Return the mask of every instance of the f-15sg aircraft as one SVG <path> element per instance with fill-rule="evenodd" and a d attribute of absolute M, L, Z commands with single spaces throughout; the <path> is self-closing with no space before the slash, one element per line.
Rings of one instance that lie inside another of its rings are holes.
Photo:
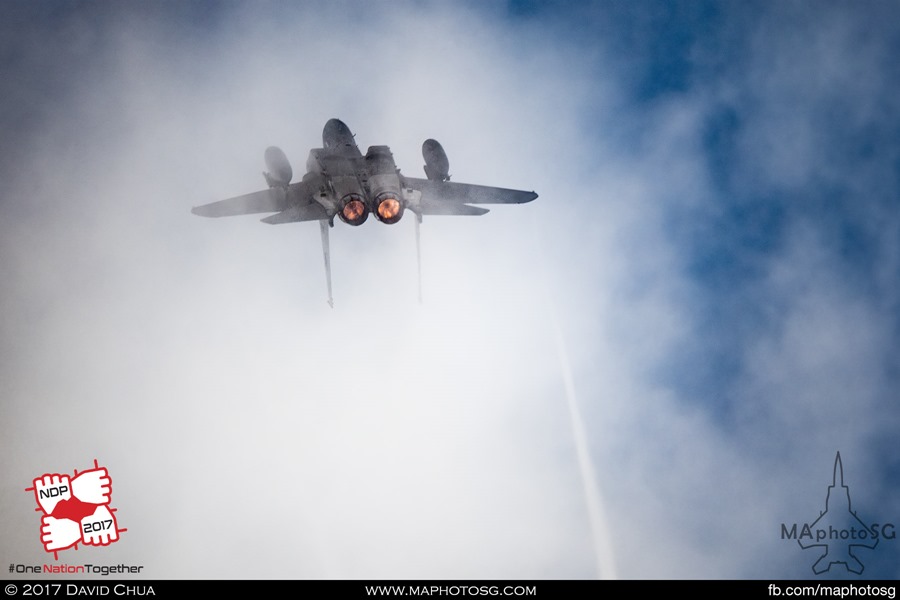
<path fill-rule="evenodd" d="M 425 140 L 422 147 L 426 179 L 403 176 L 396 166 L 389 146 L 370 146 L 366 154 L 362 155 L 349 128 L 340 119 L 329 119 L 323 130 L 323 147 L 310 150 L 305 174 L 299 182 L 291 183 L 293 172 L 285 153 L 275 145 L 265 150 L 264 157 L 268 171 L 263 173 L 268 189 L 195 207 L 191 211 L 199 216 L 218 217 L 260 213 L 275 213 L 262 219 L 264 223 L 277 224 L 305 221 L 319 221 L 322 240 L 329 305 L 333 307 L 329 239 L 328 233 L 336 216 L 349 225 L 360 226 L 371 213 L 384 224 L 398 223 L 407 209 L 415 215 L 417 254 L 419 265 L 419 294 L 421 302 L 421 258 L 418 226 L 424 215 L 447 215 L 480 216 L 490 211 L 475 204 L 522 204 L 538 198 L 535 192 L 450 182 L 448 158 L 441 144 L 432 139 Z"/>

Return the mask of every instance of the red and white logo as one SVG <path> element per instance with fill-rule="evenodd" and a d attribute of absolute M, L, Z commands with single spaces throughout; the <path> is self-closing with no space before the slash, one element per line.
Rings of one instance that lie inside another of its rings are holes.
<path fill-rule="evenodd" d="M 80 543 L 97 546 L 106 546 L 118 540 L 120 533 L 127 530 L 119 528 L 115 515 L 116 509 L 111 508 L 112 481 L 105 467 L 100 467 L 95 459 L 93 468 L 80 473 L 75 469 L 72 477 L 66 474 L 45 474 L 33 480 L 33 486 L 25 489 L 34 493 L 38 506 L 35 510 L 42 512 L 40 539 L 46 551 L 53 553 L 56 560 L 59 551 L 75 547 Z"/>

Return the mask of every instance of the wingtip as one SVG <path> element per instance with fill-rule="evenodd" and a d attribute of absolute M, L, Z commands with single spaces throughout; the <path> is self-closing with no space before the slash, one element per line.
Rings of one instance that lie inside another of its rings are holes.
<path fill-rule="evenodd" d="M 191 213 L 198 216 L 208 217 L 213 217 L 220 216 L 215 214 L 206 206 L 195 206 L 191 208 Z"/>

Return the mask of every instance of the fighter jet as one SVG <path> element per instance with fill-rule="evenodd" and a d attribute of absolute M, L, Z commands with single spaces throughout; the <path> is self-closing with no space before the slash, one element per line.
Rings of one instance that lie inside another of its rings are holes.
<path fill-rule="evenodd" d="M 320 225 L 329 305 L 333 307 L 329 239 L 329 228 L 334 226 L 335 216 L 348 225 L 359 226 L 367 220 L 370 213 L 384 224 L 398 223 L 407 210 L 414 213 L 419 274 L 419 298 L 421 302 L 421 260 L 419 226 L 424 215 L 447 215 L 480 216 L 490 211 L 475 204 L 521 204 L 537 199 L 537 193 L 511 189 L 450 182 L 448 158 L 441 144 L 433 139 L 426 140 L 422 147 L 426 179 L 403 176 L 397 167 L 388 146 L 370 146 L 363 156 L 349 127 L 339 119 L 329 119 L 323 130 L 323 147 L 311 149 L 306 166 L 306 172 L 300 181 L 292 183 L 293 171 L 284 151 L 274 145 L 266 149 L 264 155 L 267 171 L 262 173 L 269 188 L 263 190 L 195 207 L 191 211 L 199 216 L 218 217 L 262 213 L 275 213 L 262 219 L 263 223 L 278 224 L 305 221 L 318 221 Z"/>

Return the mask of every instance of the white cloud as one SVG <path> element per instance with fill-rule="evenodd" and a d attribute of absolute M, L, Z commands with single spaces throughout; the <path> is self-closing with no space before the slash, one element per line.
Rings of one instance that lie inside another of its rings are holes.
<path fill-rule="evenodd" d="M 868 440 L 886 431 L 874 421 L 885 407 L 886 376 L 878 368 L 894 341 L 879 325 L 890 309 L 843 285 L 827 240 L 799 224 L 792 244 L 761 260 L 766 273 L 749 292 L 780 308 L 737 353 L 742 368 L 730 395 L 745 406 L 724 419 L 720 398 L 693 397 L 660 374 L 686 348 L 721 342 L 702 337 L 693 308 L 711 293 L 689 275 L 690 256 L 672 234 L 672 214 L 720 214 L 698 131 L 720 88 L 703 88 L 620 116 L 638 138 L 626 148 L 601 127 L 626 95 L 613 72 L 599 77 L 566 39 L 555 46 L 528 45 L 540 23 L 502 24 L 475 12 L 435 6 L 381 6 L 345 19 L 343 9 L 299 9 L 263 16 L 249 3 L 207 26 L 170 23 L 165 12 L 134 18 L 126 10 L 95 30 L 81 19 L 42 53 L 77 38 L 102 66 L 83 78 L 48 70 L 66 93 L 50 99 L 19 158 L 4 159 L 19 170 L 2 204 L 0 271 L 10 286 L 2 298 L 3 449 L 13 458 L 1 498 L 5 557 L 26 563 L 44 560 L 25 484 L 44 471 L 85 468 L 94 457 L 111 468 L 120 520 L 130 530 L 104 553 L 109 562 L 143 564 L 149 577 L 593 577 L 595 563 L 549 313 L 557 313 L 607 510 L 619 572 L 624 577 L 806 576 L 805 563 L 778 539 L 778 524 L 821 502 L 834 443 L 864 455 Z M 328 117 L 341 117 L 353 128 L 360 146 L 388 143 L 404 173 L 419 174 L 421 140 L 436 136 L 448 151 L 454 180 L 538 190 L 535 204 L 497 208 L 481 219 L 431 218 L 422 223 L 425 305 L 417 305 L 412 224 L 332 229 L 335 310 L 327 308 L 316 224 L 269 227 L 249 217 L 206 221 L 189 215 L 189 206 L 260 188 L 263 148 L 282 145 L 298 172 Z M 777 182 L 816 163 L 816 136 L 798 126 Z M 766 143 L 750 135 L 742 141 L 748 180 L 763 167 Z M 767 59 L 751 55 L 749 82 Z M 760 95 L 777 95 L 777 79 Z"/>

